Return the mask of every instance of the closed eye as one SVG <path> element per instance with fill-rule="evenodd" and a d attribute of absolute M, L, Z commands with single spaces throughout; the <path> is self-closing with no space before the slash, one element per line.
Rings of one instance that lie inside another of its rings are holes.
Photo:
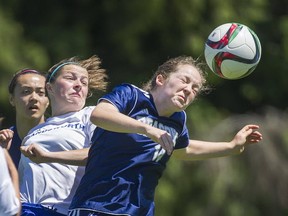
<path fill-rule="evenodd" d="M 64 76 L 65 79 L 71 80 L 75 80 L 75 77 L 71 76 Z"/>
<path fill-rule="evenodd" d="M 200 91 L 200 87 L 201 89 L 200 85 L 196 84 L 192 85 L 192 91 L 196 94 L 198 94 Z"/>
<path fill-rule="evenodd" d="M 186 84 L 190 82 L 190 79 L 187 77 L 181 77 L 179 78 L 181 82 Z"/>
<path fill-rule="evenodd" d="M 88 82 L 84 81 L 82 81 L 82 83 L 84 86 L 88 86 Z"/>

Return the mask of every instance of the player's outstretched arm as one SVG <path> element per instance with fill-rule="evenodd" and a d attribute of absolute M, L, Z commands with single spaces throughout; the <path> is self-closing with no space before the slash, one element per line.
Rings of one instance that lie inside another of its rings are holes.
<path fill-rule="evenodd" d="M 42 147 L 37 144 L 33 143 L 28 146 L 21 146 L 21 148 L 20 149 L 24 156 L 28 157 L 29 159 L 35 163 L 59 163 L 72 165 L 81 166 L 85 166 L 87 161 L 88 156 L 89 148 L 78 149 L 74 150 L 65 151 L 53 152 L 49 152 L 45 151 Z"/>
<path fill-rule="evenodd" d="M 173 156 L 179 159 L 186 160 L 200 160 L 212 158 L 219 157 L 227 156 L 237 154 L 243 152 L 245 147 L 250 144 L 259 143 L 262 139 L 262 134 L 258 131 L 259 127 L 258 125 L 254 125 L 250 124 L 252 125 L 247 125 L 242 128 L 235 136 L 230 142 L 209 142 L 197 140 L 189 140 L 189 144 L 186 148 L 182 149 L 178 149 L 173 152 Z"/>
<path fill-rule="evenodd" d="M 119 112 L 117 108 L 112 104 L 106 101 L 101 101 L 94 109 L 91 115 L 90 119 L 92 123 L 106 130 L 122 133 L 135 133 L 144 134 L 155 142 L 159 143 L 167 152 L 167 154 L 171 154 L 173 147 L 173 142 L 172 138 L 169 133 L 165 131 L 149 125 L 136 120 L 130 117 Z"/>

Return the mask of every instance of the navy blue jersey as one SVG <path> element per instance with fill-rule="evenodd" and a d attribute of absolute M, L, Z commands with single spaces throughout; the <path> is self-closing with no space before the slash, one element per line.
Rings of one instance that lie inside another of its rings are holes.
<path fill-rule="evenodd" d="M 11 157 L 17 169 L 20 159 L 21 155 L 20 148 L 22 141 L 19 136 L 17 130 L 16 126 L 12 126 L 10 129 L 14 132 L 11 144 L 10 149 L 8 150 Z"/>
<path fill-rule="evenodd" d="M 93 139 L 93 143 L 90 149 L 85 173 L 78 188 L 71 204 L 70 209 L 81 208 L 90 209 L 102 212 L 114 214 L 137 215 L 154 215 L 154 192 L 163 171 L 169 158 L 165 151 L 162 147 L 143 134 L 132 134 L 111 132 L 97 127 L 94 133 Z M 175 113 L 169 117 L 165 117 L 159 116 L 153 101 L 152 95 L 132 85 L 126 84 L 119 85 L 110 93 L 99 99 L 108 101 L 118 108 L 120 112 L 140 121 L 169 132 L 174 141 L 174 148 L 185 148 L 189 142 L 188 132 L 186 126 L 186 115 L 184 111 Z"/>

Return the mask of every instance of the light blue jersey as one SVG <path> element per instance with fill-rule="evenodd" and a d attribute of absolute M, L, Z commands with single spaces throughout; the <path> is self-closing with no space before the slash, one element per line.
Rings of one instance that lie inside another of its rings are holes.
<path fill-rule="evenodd" d="M 90 149 L 88 160 L 85 173 L 76 192 L 71 204 L 70 209 L 89 209 L 98 212 L 114 215 L 154 215 L 154 192 L 163 171 L 169 158 L 165 151 L 159 144 L 142 134 L 137 134 L 117 133 L 105 130 L 98 127 L 95 131 L 94 136 L 92 139 L 93 143 Z M 167 131 L 173 137 L 175 149 L 184 148 L 188 145 L 189 141 L 188 131 L 186 125 L 186 115 L 184 111 L 175 113 L 169 117 L 163 117 L 159 116 L 155 107 L 152 96 L 148 93 L 130 84 L 122 84 L 100 99 L 108 101 L 118 108 L 120 112 L 137 120 Z"/>

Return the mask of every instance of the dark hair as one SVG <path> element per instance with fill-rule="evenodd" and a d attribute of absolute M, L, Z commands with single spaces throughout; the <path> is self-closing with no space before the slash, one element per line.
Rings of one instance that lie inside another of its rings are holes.
<path fill-rule="evenodd" d="M 203 68 L 204 68 L 205 64 L 199 61 L 194 59 L 190 56 L 181 56 L 169 59 L 161 65 L 158 68 L 149 81 L 142 86 L 144 90 L 149 92 L 153 90 L 157 86 L 156 83 L 156 79 L 158 75 L 162 75 L 164 78 L 168 78 L 170 74 L 175 73 L 179 65 L 190 65 L 196 68 L 199 72 L 202 79 L 202 86 L 199 93 L 203 91 L 209 91 L 210 88 L 207 86 L 206 81 L 206 77 L 207 75 Z"/>
<path fill-rule="evenodd" d="M 38 71 L 34 69 L 30 69 L 26 68 L 26 69 L 21 70 L 15 73 L 12 78 L 9 84 L 8 89 L 9 93 L 12 94 L 14 93 L 14 90 L 17 83 L 19 77 L 26 74 L 37 74 L 44 77 L 45 78 L 46 78 L 45 74 L 42 72 Z"/>

